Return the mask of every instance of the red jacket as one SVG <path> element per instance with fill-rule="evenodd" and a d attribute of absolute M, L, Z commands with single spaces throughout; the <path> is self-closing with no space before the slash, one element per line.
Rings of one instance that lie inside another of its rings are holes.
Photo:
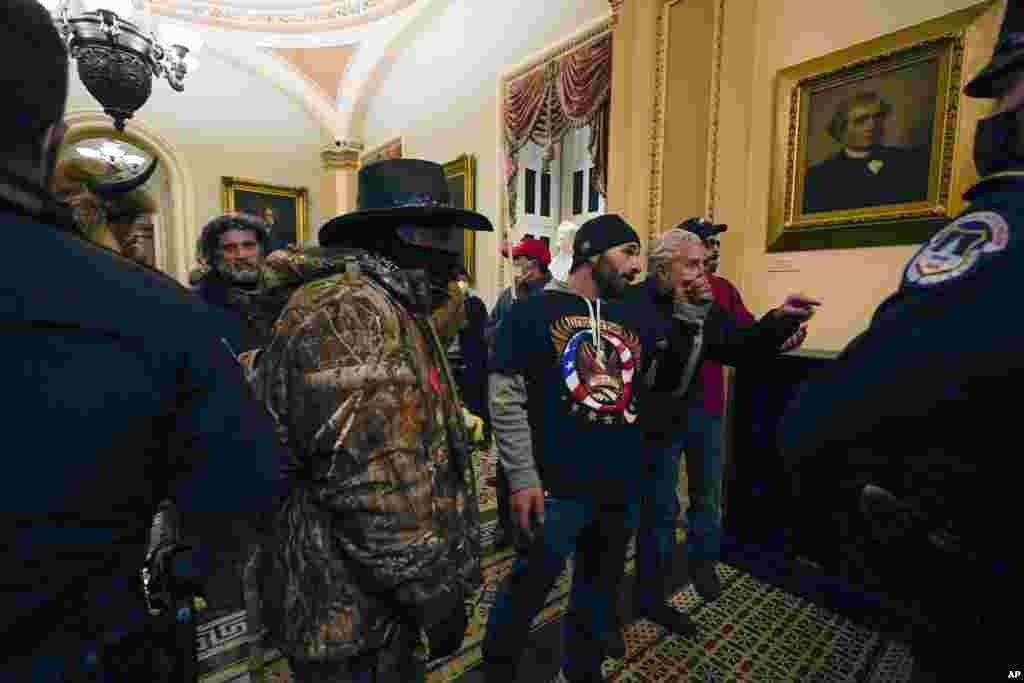
<path fill-rule="evenodd" d="M 733 316 L 738 323 L 745 325 L 756 323 L 755 318 L 745 306 L 740 294 L 734 285 L 725 278 L 715 275 L 708 275 L 714 299 L 720 306 Z M 700 371 L 700 379 L 704 394 L 704 403 L 705 409 L 709 414 L 721 417 L 724 411 L 724 380 L 722 364 L 706 359 Z"/>

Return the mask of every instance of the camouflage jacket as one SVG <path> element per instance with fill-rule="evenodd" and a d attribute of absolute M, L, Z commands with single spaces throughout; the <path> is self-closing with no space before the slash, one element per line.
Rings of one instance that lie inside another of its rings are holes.
<path fill-rule="evenodd" d="M 426 282 L 405 271 L 395 271 L 369 253 L 351 250 L 308 249 L 275 252 L 267 260 L 266 296 L 273 298 L 291 292 L 266 347 L 242 360 L 253 389 L 275 417 L 280 437 L 291 453 L 287 467 L 294 487 L 276 517 L 277 541 L 264 602 L 267 624 L 284 654 L 303 661 L 336 661 L 382 646 L 401 622 L 427 629 L 472 595 L 481 583 L 478 498 L 462 408 L 443 349 L 431 324 Z"/>
<path fill-rule="evenodd" d="M 254 291 L 228 287 L 222 292 L 215 291 L 216 287 L 210 285 L 212 268 L 202 261 L 189 272 L 189 281 L 192 291 L 208 302 L 237 312 L 243 322 L 253 332 L 249 335 L 264 340 L 269 336 L 272 327 L 298 277 L 290 267 L 282 265 L 303 252 L 295 247 L 289 246 L 283 250 L 271 253 L 267 258 L 269 263 L 262 268 L 261 283 Z M 465 295 L 454 280 L 448 284 L 446 301 L 432 312 L 430 319 L 445 349 L 467 325 Z M 250 344 L 242 343 L 242 350 L 246 351 L 255 348 Z M 308 256 L 301 257 L 304 264 L 309 265 Z"/>

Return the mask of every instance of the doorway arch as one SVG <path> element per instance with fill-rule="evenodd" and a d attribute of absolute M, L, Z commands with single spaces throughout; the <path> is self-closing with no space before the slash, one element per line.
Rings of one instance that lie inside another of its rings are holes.
<path fill-rule="evenodd" d="M 157 268 L 187 286 L 189 269 L 194 265 L 195 248 L 199 235 L 195 212 L 195 184 L 190 170 L 183 156 L 162 136 L 134 118 L 126 130 L 122 132 L 115 130 L 109 116 L 99 111 L 79 111 L 66 114 L 64 120 L 68 128 L 64 144 L 71 144 L 92 137 L 106 137 L 135 145 L 158 159 L 167 179 L 168 195 L 161 203 L 161 214 L 154 231 L 154 255 Z"/>

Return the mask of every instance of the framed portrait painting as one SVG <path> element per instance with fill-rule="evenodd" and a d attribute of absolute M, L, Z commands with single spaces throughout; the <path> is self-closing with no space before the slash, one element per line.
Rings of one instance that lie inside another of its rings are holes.
<path fill-rule="evenodd" d="M 290 244 L 300 246 L 308 239 L 308 192 L 306 188 L 295 188 L 230 177 L 222 177 L 223 195 L 223 208 L 226 213 L 239 212 L 258 218 L 267 224 L 271 235 L 271 250 L 283 248 Z"/>
<path fill-rule="evenodd" d="M 920 244 L 959 211 L 966 181 L 971 181 L 967 146 L 957 140 L 964 121 L 965 54 L 970 46 L 979 54 L 984 40 L 974 25 L 994 3 L 988 2 L 787 69 L 779 73 L 776 92 L 776 132 L 767 251 L 778 251 Z"/>

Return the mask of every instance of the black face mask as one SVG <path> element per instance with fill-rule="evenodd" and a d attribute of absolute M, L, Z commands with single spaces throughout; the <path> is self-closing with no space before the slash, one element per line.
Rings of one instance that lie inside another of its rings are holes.
<path fill-rule="evenodd" d="M 976 129 L 974 149 L 974 158 L 977 171 L 983 177 L 999 172 L 1024 161 L 1021 155 L 1018 111 L 1009 111 L 979 120 Z"/>
<path fill-rule="evenodd" d="M 448 300 L 447 286 L 453 266 L 458 264 L 459 260 L 457 255 L 438 249 L 407 244 L 397 237 L 381 249 L 381 254 L 394 263 L 398 268 L 406 270 L 424 270 L 428 277 L 431 294 L 432 309 L 437 309 Z"/>

